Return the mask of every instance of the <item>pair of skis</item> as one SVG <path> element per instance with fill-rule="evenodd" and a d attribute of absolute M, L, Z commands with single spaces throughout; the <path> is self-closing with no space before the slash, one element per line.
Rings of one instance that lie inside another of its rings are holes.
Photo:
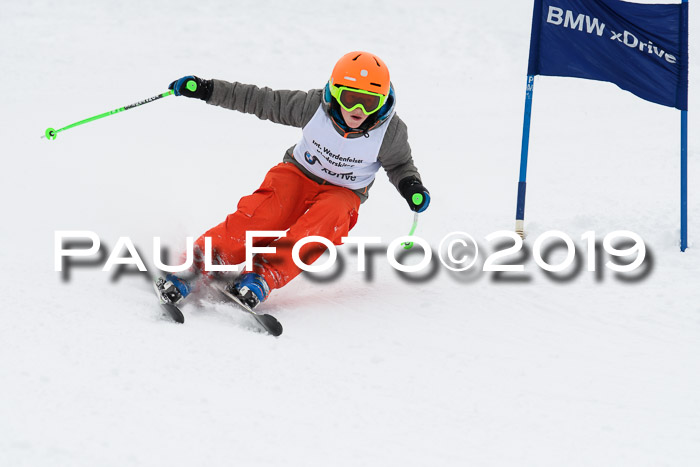
<path fill-rule="evenodd" d="M 213 288 L 219 291 L 222 295 L 235 304 L 237 308 L 253 317 L 258 325 L 260 329 L 276 337 L 280 336 L 283 332 L 283 328 L 280 322 L 275 318 L 268 314 L 260 314 L 256 312 L 245 303 L 240 300 L 239 297 L 229 291 L 223 283 L 214 283 Z M 159 300 L 161 306 L 169 317 L 178 323 L 184 323 L 184 315 L 177 305 L 171 302 L 167 296 L 158 285 L 157 280 L 154 284 L 154 289 Z"/>

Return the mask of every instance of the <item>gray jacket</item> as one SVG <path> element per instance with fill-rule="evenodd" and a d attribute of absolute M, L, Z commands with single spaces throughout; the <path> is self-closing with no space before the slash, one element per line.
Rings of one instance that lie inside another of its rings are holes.
<path fill-rule="evenodd" d="M 261 88 L 257 86 L 219 80 L 213 80 L 213 91 L 207 103 L 225 108 L 255 115 L 260 119 L 291 126 L 303 128 L 312 118 L 322 103 L 327 114 L 331 114 L 330 97 L 328 92 L 321 89 L 307 91 L 273 90 L 267 87 Z M 420 180 L 420 176 L 413 162 L 407 136 L 407 127 L 397 114 L 390 121 L 378 155 L 378 160 L 387 173 L 390 181 L 398 189 L 399 182 L 408 177 L 414 177 Z M 357 131 L 345 131 L 336 123 L 336 119 L 331 118 L 338 133 L 348 138 L 361 137 L 365 131 L 370 131 L 386 123 L 386 119 L 378 119 L 371 128 Z M 327 184 L 328 182 L 310 173 L 293 158 L 293 146 L 286 151 L 283 160 L 295 164 L 308 177 L 319 183 Z M 354 191 L 364 203 L 371 185 Z M 393 89 L 387 104 L 394 109 Z M 381 112 L 386 115 L 391 112 Z"/>

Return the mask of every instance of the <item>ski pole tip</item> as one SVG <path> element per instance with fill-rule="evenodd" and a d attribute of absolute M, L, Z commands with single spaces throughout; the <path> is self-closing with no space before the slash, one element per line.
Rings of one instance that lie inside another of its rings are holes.
<path fill-rule="evenodd" d="M 47 128 L 44 134 L 44 137 L 49 140 L 53 140 L 56 139 L 56 135 L 57 133 L 55 129 L 48 127 L 50 128 Z"/>

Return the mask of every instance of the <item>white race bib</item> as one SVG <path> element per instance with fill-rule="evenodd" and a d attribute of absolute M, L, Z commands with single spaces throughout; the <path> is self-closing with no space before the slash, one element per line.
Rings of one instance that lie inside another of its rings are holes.
<path fill-rule="evenodd" d="M 351 138 L 344 137 L 338 133 L 329 117 L 321 104 L 313 117 L 303 129 L 303 135 L 301 140 L 294 149 L 294 158 L 310 172 L 332 184 L 355 190 L 369 185 L 374 179 L 376 173 L 381 166 L 377 159 L 383 140 L 393 114 L 378 128 L 359 137 Z"/>

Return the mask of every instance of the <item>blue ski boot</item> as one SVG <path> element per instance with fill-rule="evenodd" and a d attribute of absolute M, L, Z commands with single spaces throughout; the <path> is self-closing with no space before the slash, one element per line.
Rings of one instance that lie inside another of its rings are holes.
<path fill-rule="evenodd" d="M 248 272 L 250 273 L 244 273 L 235 280 L 228 288 L 229 292 L 237 296 L 252 309 L 262 302 L 266 300 L 270 293 L 270 289 L 264 277 L 256 273 Z"/>
<path fill-rule="evenodd" d="M 190 294 L 192 290 L 191 284 L 185 280 L 172 274 L 168 273 L 165 278 L 158 278 L 156 285 L 161 294 L 162 299 L 166 300 L 173 304 L 177 304 Z"/>

